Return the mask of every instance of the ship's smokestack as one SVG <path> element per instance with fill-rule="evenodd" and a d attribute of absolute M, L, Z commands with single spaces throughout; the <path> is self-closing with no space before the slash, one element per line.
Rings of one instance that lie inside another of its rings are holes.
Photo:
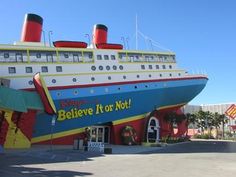
<path fill-rule="evenodd" d="M 97 45 L 98 44 L 106 44 L 107 42 L 107 34 L 108 28 L 104 25 L 100 24 L 96 24 L 95 26 L 94 24 L 93 37 L 93 44 Z"/>
<path fill-rule="evenodd" d="M 21 39 L 22 42 L 40 42 L 41 40 L 42 27 L 43 23 L 43 18 L 35 14 L 26 14 L 25 17 L 23 26 L 22 30 Z"/>

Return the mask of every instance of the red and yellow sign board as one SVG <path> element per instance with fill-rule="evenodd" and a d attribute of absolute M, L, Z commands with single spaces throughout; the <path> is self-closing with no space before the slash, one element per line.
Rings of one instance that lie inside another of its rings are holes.
<path fill-rule="evenodd" d="M 231 118 L 234 119 L 236 116 L 236 105 L 234 104 L 233 104 L 226 110 L 225 114 Z"/>

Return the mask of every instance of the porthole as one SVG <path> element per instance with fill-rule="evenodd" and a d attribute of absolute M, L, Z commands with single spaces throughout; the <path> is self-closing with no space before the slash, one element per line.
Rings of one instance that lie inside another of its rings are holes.
<path fill-rule="evenodd" d="M 145 85 L 145 89 L 146 88 L 149 86 Z"/>
<path fill-rule="evenodd" d="M 178 76 L 181 76 L 181 73 L 178 73 Z"/>
<path fill-rule="evenodd" d="M 56 83 L 56 79 L 52 79 L 52 83 Z"/>
<path fill-rule="evenodd" d="M 73 94 L 74 92 L 74 95 L 78 95 L 78 90 L 74 90 Z"/>
<path fill-rule="evenodd" d="M 113 65 L 113 70 L 117 70 L 117 66 L 115 65 Z"/>
<path fill-rule="evenodd" d="M 169 65 L 169 69 L 172 69 L 172 65 Z"/>
<path fill-rule="evenodd" d="M 160 77 L 162 77 L 162 74 L 160 74 Z"/>
<path fill-rule="evenodd" d="M 110 66 L 106 66 L 106 70 L 110 70 Z"/>
<path fill-rule="evenodd" d="M 93 77 L 91 77 L 91 81 L 95 81 L 95 78 Z"/>
<path fill-rule="evenodd" d="M 120 86 L 118 89 L 119 90 L 121 90 Z"/>
<path fill-rule="evenodd" d="M 61 95 L 61 94 L 62 93 L 58 92 L 56 93 L 59 98 Z"/>
<path fill-rule="evenodd" d="M 149 75 L 150 79 L 152 76 L 150 73 Z"/>
<path fill-rule="evenodd" d="M 111 76 L 108 76 L 108 80 L 111 80 Z"/>
<path fill-rule="evenodd" d="M 138 78 L 140 78 L 140 75 L 135 76 Z"/>
<path fill-rule="evenodd" d="M 91 70 L 95 71 L 96 70 L 96 66 L 91 66 Z"/>
<path fill-rule="evenodd" d="M 126 76 L 124 74 L 123 79 L 126 79 Z"/>
<path fill-rule="evenodd" d="M 137 86 L 134 86 L 135 89 L 137 89 Z"/>
<path fill-rule="evenodd" d="M 171 77 L 172 75 L 170 72 L 169 76 Z"/>
<path fill-rule="evenodd" d="M 103 66 L 99 66 L 99 70 L 103 70 Z"/>
<path fill-rule="evenodd" d="M 120 70 L 123 70 L 123 66 L 121 64 L 119 67 Z"/>
<path fill-rule="evenodd" d="M 73 78 L 72 81 L 75 82 L 78 80 L 75 78 Z"/>
<path fill-rule="evenodd" d="M 33 85 L 33 81 L 31 79 L 28 83 L 29 85 Z"/>

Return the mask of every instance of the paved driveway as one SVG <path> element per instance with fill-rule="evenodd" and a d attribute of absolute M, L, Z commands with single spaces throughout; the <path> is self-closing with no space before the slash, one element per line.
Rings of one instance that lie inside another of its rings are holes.
<path fill-rule="evenodd" d="M 0 155 L 0 177 L 8 177 L 31 176 L 39 177 L 50 176 L 64 177 L 87 176 L 114 177 L 176 177 L 222 177 L 232 177 L 236 175 L 236 142 L 208 141 L 193 141 L 175 145 L 173 145 L 163 148 L 129 147 L 117 146 L 113 147 L 115 154 L 109 155 L 104 155 L 99 153 L 89 152 L 81 152 L 69 149 L 57 149 L 52 151 L 40 149 L 28 151 L 4 153 Z"/>

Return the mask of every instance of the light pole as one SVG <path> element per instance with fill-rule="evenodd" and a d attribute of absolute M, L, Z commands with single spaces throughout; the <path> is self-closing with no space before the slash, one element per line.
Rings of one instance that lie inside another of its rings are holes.
<path fill-rule="evenodd" d="M 127 36 L 126 40 L 127 46 L 128 51 L 129 49 L 129 43 L 128 42 L 129 38 Z"/>
<path fill-rule="evenodd" d="M 45 33 L 44 29 L 43 31 L 42 29 L 43 36 L 44 46 L 46 46 Z"/>
<path fill-rule="evenodd" d="M 85 37 L 89 38 L 88 39 L 88 43 L 90 46 L 90 35 L 89 34 L 85 34 Z"/>
<path fill-rule="evenodd" d="M 54 32 L 50 30 L 48 33 L 49 46 L 51 47 L 51 36 L 53 33 Z"/>
<path fill-rule="evenodd" d="M 125 39 L 122 35 L 121 40 L 123 41 L 124 49 L 126 49 Z"/>

